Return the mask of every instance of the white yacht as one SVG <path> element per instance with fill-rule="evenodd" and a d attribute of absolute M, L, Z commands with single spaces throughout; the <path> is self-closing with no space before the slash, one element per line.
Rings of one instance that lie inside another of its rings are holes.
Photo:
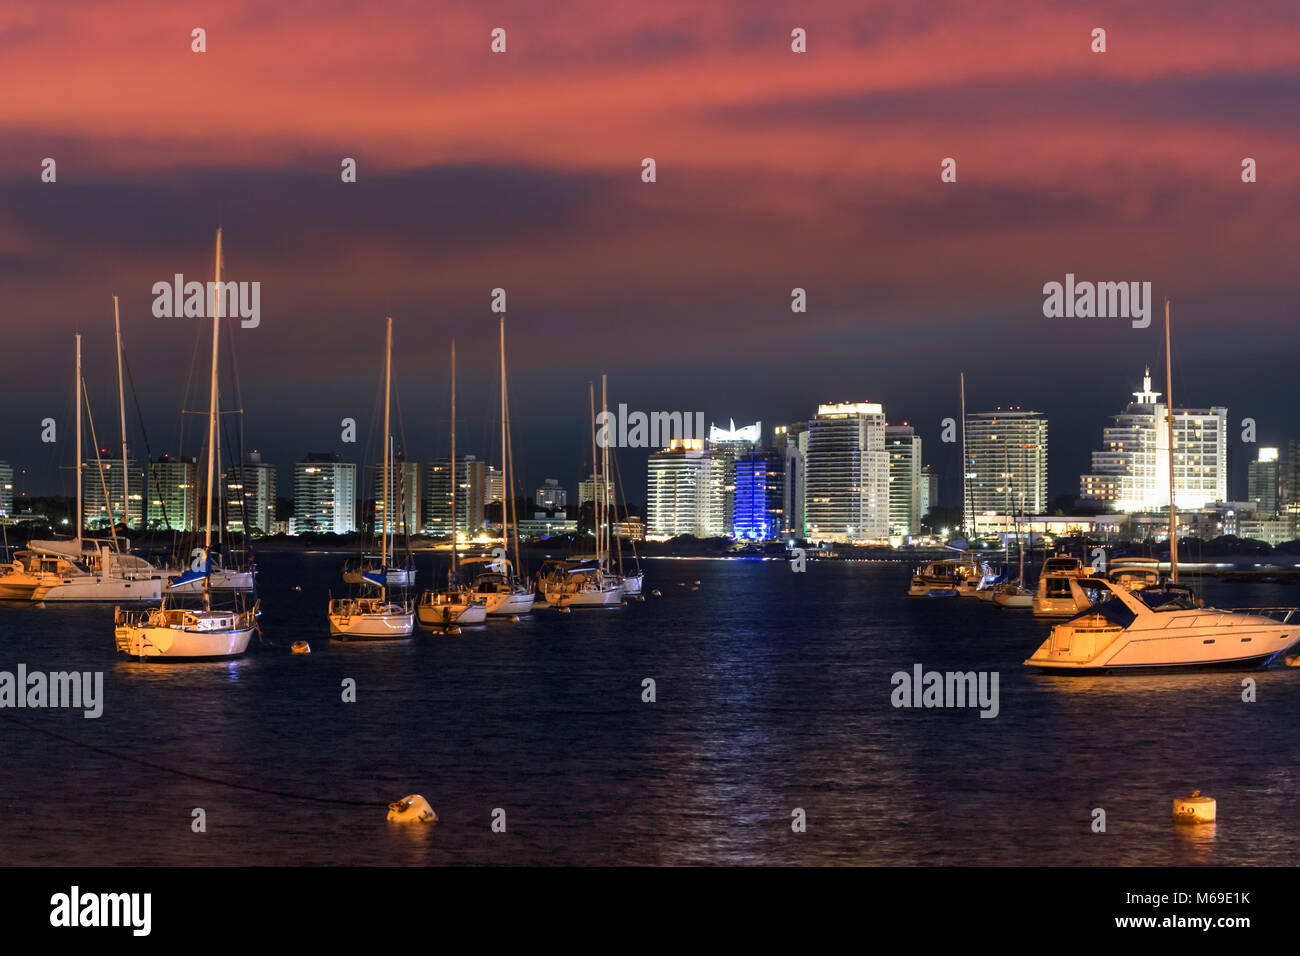
<path fill-rule="evenodd" d="M 929 562 L 916 569 L 910 579 L 908 593 L 909 597 L 955 597 L 958 593 L 958 579 L 955 561 L 947 560 Z"/>
<path fill-rule="evenodd" d="M 1066 622 L 1053 627 L 1047 639 L 1024 664 L 1060 672 L 1099 672 L 1129 669 L 1233 667 L 1266 665 L 1300 643 L 1300 608 L 1277 608 L 1224 610 L 1206 607 L 1187 588 L 1178 584 L 1178 526 L 1172 456 L 1168 457 L 1170 572 L 1168 582 L 1131 590 L 1127 585 L 1096 577 L 1069 580 L 1073 600 L 1084 609 Z M 1166 408 L 1173 408 L 1169 301 L 1165 303 Z M 1168 447 L 1174 447 L 1172 415 L 1167 415 Z"/>
<path fill-rule="evenodd" d="M 453 624 L 475 624 L 484 622 L 487 615 L 487 598 L 467 588 L 453 587 L 443 591 L 424 590 L 415 608 L 418 621 L 423 626 L 445 626 Z"/>
<path fill-rule="evenodd" d="M 518 581 L 514 572 L 514 566 L 508 558 L 495 556 L 464 559 L 461 563 L 465 579 L 469 581 L 471 589 L 486 599 L 486 612 L 488 616 L 513 616 L 531 613 L 535 599 L 533 590 Z"/>
<path fill-rule="evenodd" d="M 1087 606 L 1078 604 L 1076 594 L 1071 589 L 1071 583 L 1085 575 L 1082 563 L 1078 558 L 1057 556 L 1045 559 L 1032 604 L 1034 617 L 1060 618 L 1071 617 Z"/>
<path fill-rule="evenodd" d="M 343 576 L 344 583 L 361 585 L 366 572 L 375 573 L 382 567 L 381 555 L 367 554 L 358 559 L 352 559 L 344 563 Z M 387 567 L 386 572 L 386 582 L 388 587 L 406 588 L 414 585 L 416 574 L 415 568 L 408 562 L 406 567 Z"/>
<path fill-rule="evenodd" d="M 1132 591 L 1159 585 L 1160 578 L 1157 559 L 1144 557 L 1124 557 L 1111 559 L 1107 579 Z"/>
<path fill-rule="evenodd" d="M 1300 642 L 1300 614 L 1297 609 L 1223 610 L 1202 607 L 1186 586 L 1165 585 L 1134 590 L 1096 577 L 1070 580 L 1069 586 L 1088 609 L 1052 629 L 1049 637 L 1024 664 L 1029 666 L 1064 671 L 1106 671 L 1135 668 L 1236 666 L 1268 663 Z"/>
<path fill-rule="evenodd" d="M 620 607 L 626 595 L 623 582 L 617 575 L 608 572 L 597 557 L 588 555 L 565 561 L 551 561 L 546 574 L 539 574 L 539 581 L 548 606 L 556 608 L 593 607 Z"/>
<path fill-rule="evenodd" d="M 245 606 L 240 591 L 234 594 L 235 608 L 213 609 L 210 581 L 212 571 L 211 548 L 214 523 L 221 520 L 213 508 L 214 485 L 219 481 L 220 471 L 215 462 L 218 409 L 218 372 L 221 308 L 217 299 L 221 284 L 221 231 L 219 227 L 216 235 L 215 282 L 212 288 L 212 350 L 207 452 L 206 501 L 204 524 L 204 547 L 194 566 L 182 576 L 182 580 L 199 579 L 203 581 L 201 607 L 193 608 L 170 605 L 171 595 L 159 597 L 159 606 L 142 611 L 125 611 L 120 607 L 115 608 L 115 640 L 118 651 L 139 659 L 196 660 L 237 657 L 245 653 L 256 629 L 257 605 Z"/>
<path fill-rule="evenodd" d="M 376 569 L 362 573 L 362 586 L 376 589 L 377 595 L 331 600 L 327 608 L 331 635 L 345 639 L 392 639 L 409 637 L 414 629 L 415 614 L 409 600 L 394 602 L 389 599 L 387 569 L 391 516 L 389 507 L 383 507 L 380 564 Z M 385 398 L 383 428 L 384 457 L 381 488 L 390 490 L 390 461 L 392 456 L 391 417 L 392 318 L 387 317 L 384 383 Z"/>

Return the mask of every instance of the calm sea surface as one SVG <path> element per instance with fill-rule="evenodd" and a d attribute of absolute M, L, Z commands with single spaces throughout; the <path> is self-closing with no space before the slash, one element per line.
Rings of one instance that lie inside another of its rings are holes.
<path fill-rule="evenodd" d="M 78 711 L 24 710 L 4 713 L 116 754 L 110 756 L 0 720 L 0 862 L 7 864 L 1152 864 L 1294 864 L 1300 854 L 1300 668 L 1255 672 L 1258 701 L 1242 703 L 1242 673 L 1076 678 L 1036 674 L 1020 664 L 1046 636 L 1048 624 L 969 599 L 908 600 L 906 565 L 814 562 L 800 575 L 778 562 L 683 560 L 647 561 L 646 602 L 611 611 L 538 612 L 516 623 L 494 622 L 449 637 L 419 630 L 408 642 L 348 644 L 329 639 L 325 610 L 329 588 L 340 593 L 342 554 L 268 554 L 260 557 L 264 643 L 239 662 L 160 665 L 129 662 L 115 655 L 109 606 L 0 606 L 0 669 L 104 671 L 104 715 L 89 721 Z M 918 663 L 927 669 L 999 672 L 1000 715 L 982 720 L 976 710 L 894 709 L 890 675 Z M 1206 598 L 1222 607 L 1300 604 L 1300 590 L 1282 585 L 1207 585 Z M 116 753 L 251 787 L 374 803 L 372 807 L 316 803 L 204 783 L 126 762 Z M 1219 822 L 1212 828 L 1174 828 L 1170 800 L 1196 788 L 1218 799 Z M 426 795 L 441 819 L 435 826 L 388 825 L 385 804 L 413 791 Z M 1107 811 L 1107 833 L 1091 833 L 1092 809 Z M 807 833 L 791 832 L 792 809 L 807 811 Z M 206 811 L 207 832 L 191 832 L 192 809 Z M 505 809 L 507 832 L 491 832 L 493 808 Z M 357 702 L 341 701 L 343 679 L 356 680 Z M 642 703 L 644 678 L 656 681 L 657 702 Z M 289 644 L 308 639 L 312 655 L 291 656 Z"/>

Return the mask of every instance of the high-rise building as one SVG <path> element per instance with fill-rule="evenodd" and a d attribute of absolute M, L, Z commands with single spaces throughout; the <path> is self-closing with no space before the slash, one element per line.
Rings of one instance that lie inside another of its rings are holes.
<path fill-rule="evenodd" d="M 921 439 L 910 425 L 904 424 L 899 426 L 887 426 L 885 434 L 886 447 L 889 455 L 889 526 L 891 535 L 909 536 L 919 533 L 921 519 L 924 514 L 922 507 L 922 492 Z"/>
<path fill-rule="evenodd" d="M 276 520 L 277 470 L 275 466 L 262 461 L 261 453 L 255 450 L 247 453 L 244 464 L 232 466 L 226 478 L 227 529 L 234 532 L 243 532 L 245 519 L 253 533 L 269 534 L 273 532 Z"/>
<path fill-rule="evenodd" d="M 805 510 L 808 539 L 837 542 L 871 539 L 882 540 L 889 535 L 889 459 L 885 444 L 885 416 L 880 403 L 856 403 L 822 404 L 810 422 L 806 456 L 807 469 Z"/>
<path fill-rule="evenodd" d="M 735 462 L 739 457 L 751 453 L 761 445 L 761 421 L 737 429 L 733 418 L 726 429 L 711 423 L 707 447 L 711 449 L 715 460 L 720 467 L 723 486 L 723 527 L 730 530 L 733 526 L 733 512 L 735 493 Z"/>
<path fill-rule="evenodd" d="M 538 509 L 548 512 L 553 512 L 567 508 L 567 491 L 559 483 L 557 479 L 546 478 L 542 486 L 536 490 L 535 503 Z"/>
<path fill-rule="evenodd" d="M 99 458 L 90 457 L 83 464 L 81 476 L 82 486 L 84 525 L 91 529 L 102 529 L 114 524 L 123 524 L 132 529 L 141 527 L 143 523 L 144 493 L 144 475 L 133 457 L 128 457 L 124 493 L 124 473 L 121 459 L 108 457 L 113 453 L 107 449 L 101 449 Z"/>
<path fill-rule="evenodd" d="M 590 479 L 579 482 L 579 489 L 578 498 L 579 507 L 595 500 L 597 486 L 595 481 Z M 607 500 L 613 501 L 613 484 L 611 480 L 606 480 L 605 483 L 606 488 Z"/>
<path fill-rule="evenodd" d="M 1274 517 L 1279 513 L 1281 474 L 1278 447 L 1262 447 L 1258 449 L 1257 460 L 1248 464 L 1248 500 L 1254 502 L 1258 514 L 1262 517 Z"/>
<path fill-rule="evenodd" d="M 967 457 L 964 518 L 969 529 L 975 516 L 991 513 L 1006 514 L 1008 508 L 1029 515 L 1046 513 L 1048 501 L 1048 421 L 1041 413 L 1016 409 L 968 414 L 966 418 L 966 451 Z"/>
<path fill-rule="evenodd" d="M 165 455 L 151 460 L 147 477 L 148 485 L 146 523 L 149 530 L 167 530 L 187 533 L 195 531 L 200 523 L 198 497 L 198 463 L 195 457 L 173 457 Z"/>
<path fill-rule="evenodd" d="M 377 535 L 384 531 L 383 523 L 385 510 L 392 515 L 386 530 L 391 534 L 419 534 L 423 527 L 420 520 L 421 512 L 421 500 L 426 490 L 421 486 L 420 464 L 398 455 L 395 462 L 390 462 L 388 495 L 383 494 L 383 463 L 375 464 L 374 497 L 375 503 L 372 530 Z"/>
<path fill-rule="evenodd" d="M 923 465 L 920 476 L 920 511 L 923 521 L 929 513 L 931 508 L 937 503 L 936 494 L 936 479 L 930 465 Z"/>
<path fill-rule="evenodd" d="M 728 531 L 723 524 L 723 493 L 722 470 L 709 449 L 705 448 L 703 439 L 672 439 L 668 448 L 654 453 L 649 457 L 647 493 L 647 533 L 650 537 L 665 539 L 686 534 L 701 538 L 726 536 Z"/>
<path fill-rule="evenodd" d="M 456 492 L 457 511 L 456 531 L 471 536 L 481 533 L 484 525 L 485 500 L 490 479 L 489 466 L 472 455 L 457 458 L 458 486 Z M 426 534 L 449 538 L 452 532 L 450 458 L 444 457 L 430 462 L 425 469 L 424 529 Z"/>
<path fill-rule="evenodd" d="M 294 465 L 295 516 L 291 523 L 291 534 L 301 534 L 311 532 L 345 534 L 356 531 L 356 463 L 341 461 L 338 455 L 331 453 L 311 453 Z"/>
<path fill-rule="evenodd" d="M 504 471 L 491 465 L 486 465 L 485 480 L 483 488 L 484 504 L 502 501 L 506 498 Z"/>
<path fill-rule="evenodd" d="M 783 500 L 784 518 L 783 532 L 802 538 L 805 533 L 806 458 L 809 429 L 807 422 L 798 422 L 777 427 L 773 430 L 773 448 L 784 456 L 784 496 Z"/>
<path fill-rule="evenodd" d="M 764 541 L 779 537 L 784 529 L 785 473 L 785 456 L 782 452 L 774 451 L 754 451 L 737 457 L 734 462 L 734 495 L 732 537 L 738 540 Z"/>
<path fill-rule="evenodd" d="M 12 466 L 6 461 L 0 459 L 0 517 L 5 517 L 13 514 L 14 506 L 14 472 Z"/>
<path fill-rule="evenodd" d="M 1149 367 L 1145 372 L 1142 390 L 1134 393 L 1135 400 L 1103 430 L 1103 449 L 1092 453 L 1092 474 L 1080 476 L 1080 498 L 1085 501 L 1114 511 L 1135 512 L 1158 510 L 1169 506 L 1169 449 L 1166 405 L 1159 401 L 1160 393 L 1152 391 Z M 1174 497 L 1178 508 L 1194 510 L 1228 499 L 1227 409 L 1223 406 L 1203 409 L 1173 409 L 1174 451 Z"/>

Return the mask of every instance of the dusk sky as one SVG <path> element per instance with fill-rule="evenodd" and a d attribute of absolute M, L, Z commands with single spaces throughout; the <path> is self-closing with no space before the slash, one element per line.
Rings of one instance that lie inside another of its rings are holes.
<path fill-rule="evenodd" d="M 1050 416 L 1050 493 L 1075 492 L 1109 416 L 1121 411 L 1149 363 L 1164 391 L 1160 301 L 1173 300 L 1175 404 L 1230 408 L 1234 497 L 1245 496 L 1241 418 L 1256 418 L 1261 445 L 1300 439 L 1300 405 L 1294 400 L 1300 193 L 1300 7 L 1290 2 L 1002 3 L 697 2 L 435 3 L 163 2 L 0 5 L 0 383 L 0 458 L 32 472 L 25 491 L 71 494 L 73 332 L 85 334 L 85 372 L 101 444 L 117 443 L 112 295 L 120 295 L 127 352 L 155 455 L 175 451 L 189 369 L 205 321 L 152 316 L 154 282 L 211 277 L 214 230 L 223 227 L 228 279 L 261 282 L 261 326 L 234 330 L 248 443 L 281 467 L 281 494 L 291 494 L 288 466 L 309 450 L 362 459 L 381 369 L 384 315 L 394 316 L 396 383 L 409 453 L 422 461 L 447 452 L 448 342 L 458 340 L 459 450 L 495 460 L 495 287 L 504 287 L 517 480 L 527 490 L 553 476 L 574 491 L 590 449 L 586 383 L 608 373 L 612 403 L 770 426 L 808 418 L 822 401 L 881 401 L 891 422 L 917 425 L 948 504 L 957 503 L 957 450 L 939 443 L 941 418 L 957 415 L 958 373 L 965 370 L 969 411 L 1019 404 Z M 1126 319 L 1045 319 L 1042 286 L 1071 274 L 1089 281 L 1151 281 L 1155 303 L 1151 328 L 1134 330 Z M 630 498 L 644 495 L 645 451 L 619 455 Z M 359 444 L 339 442 L 343 417 L 359 421 Z M 58 444 L 40 443 L 43 418 L 60 421 Z M 807 289 L 808 313 L 791 314 L 792 288 Z M 340 181 L 343 157 L 357 159 L 357 183 Z M 507 30 L 507 52 L 489 51 L 494 27 Z M 956 159 L 957 182 L 939 181 L 943 158 Z M 807 53 L 791 52 L 793 28 L 807 30 Z M 1258 182 L 1242 183 L 1244 157 L 1257 160 Z M 57 182 L 41 182 L 43 158 L 57 160 Z M 206 53 L 191 52 L 193 28 L 206 29 Z M 643 157 L 657 161 L 657 182 L 642 182 Z M 1095 27 L 1106 29 L 1106 53 L 1090 51 Z M 145 446 L 129 406 L 132 448 Z"/>

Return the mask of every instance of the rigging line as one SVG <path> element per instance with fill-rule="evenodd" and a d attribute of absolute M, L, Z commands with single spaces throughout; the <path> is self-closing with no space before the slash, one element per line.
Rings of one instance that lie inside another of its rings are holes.
<path fill-rule="evenodd" d="M 110 523 L 109 528 L 115 552 L 121 556 L 122 552 L 117 539 L 116 526 L 112 516 L 112 503 L 107 488 L 100 452 L 89 401 L 87 396 L 84 404 L 87 417 L 95 450 L 98 472 Z M 85 397 L 87 389 L 83 375 L 82 380 L 82 392 Z M 128 475 L 124 472 L 123 476 L 124 488 L 128 487 Z M 128 518 L 128 514 L 124 513 L 122 522 L 126 525 Z M 106 568 L 104 576 L 108 577 Z M 129 502 L 126 509 L 129 513 Z"/>
<path fill-rule="evenodd" d="M 148 471 L 156 486 L 158 482 L 158 477 L 155 468 L 154 458 L 145 426 L 141 408 L 129 363 L 129 358 L 124 345 L 123 350 L 123 364 L 126 374 L 127 381 L 131 391 L 139 425 L 144 443 L 149 465 Z M 168 517 L 164 498 L 160 495 L 159 502 L 165 527 L 171 528 L 171 523 Z M 147 531 L 143 513 L 144 509 L 142 505 L 142 512 L 141 521 Z M 148 496 L 144 498 L 146 505 Z"/>
<path fill-rule="evenodd" d="M 244 791 L 293 799 L 340 805 L 372 807 L 388 801 L 368 800 L 356 800 L 299 793 L 255 786 L 190 772 L 111 750 L 26 722 L 6 713 L 0 712 L 0 717 L 20 726 L 59 741 L 97 753 L 104 756 L 197 781 Z"/>

